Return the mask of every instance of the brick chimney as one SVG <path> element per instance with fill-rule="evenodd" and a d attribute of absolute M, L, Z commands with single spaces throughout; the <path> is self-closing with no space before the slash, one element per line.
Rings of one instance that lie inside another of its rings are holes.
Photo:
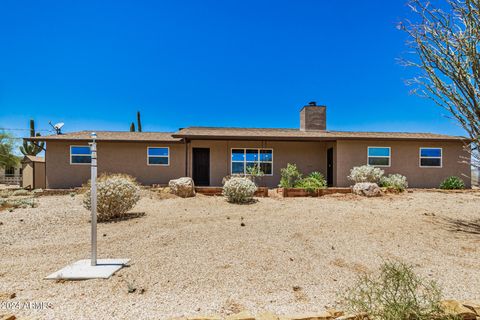
<path fill-rule="evenodd" d="M 311 102 L 302 108 L 300 112 L 300 130 L 305 131 L 326 130 L 326 106 L 317 106 L 316 102 Z"/>

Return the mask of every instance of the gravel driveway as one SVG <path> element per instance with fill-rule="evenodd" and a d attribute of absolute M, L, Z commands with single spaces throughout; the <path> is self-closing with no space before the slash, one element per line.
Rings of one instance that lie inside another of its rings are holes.
<path fill-rule="evenodd" d="M 480 299 L 480 230 L 470 223 L 480 217 L 480 192 L 450 193 L 415 191 L 408 193 L 372 199 L 361 198 L 351 195 L 332 195 L 319 198 L 261 199 L 250 205 L 234 205 L 226 203 L 222 197 L 205 197 L 160 199 L 155 193 L 147 192 L 133 211 L 146 213 L 143 217 L 115 223 L 102 223 L 98 225 L 99 258 L 131 258 L 131 266 L 122 270 L 108 280 L 61 282 L 42 280 L 45 276 L 74 261 L 89 257 L 89 213 L 81 206 L 81 196 L 47 196 L 39 198 L 39 207 L 0 212 L 0 242 L 2 246 L 0 265 L 0 292 L 16 292 L 16 298 L 10 301 L 49 302 L 50 308 L 38 310 L 25 309 L 9 311 L 19 316 L 27 315 L 44 319 L 163 319 L 182 315 L 228 314 L 246 309 L 254 313 L 265 311 L 286 314 L 322 311 L 327 306 L 335 305 L 338 293 L 351 284 L 360 273 L 374 271 L 384 259 L 399 259 L 414 265 L 416 271 L 428 278 L 437 280 L 444 289 L 445 297 Z"/>

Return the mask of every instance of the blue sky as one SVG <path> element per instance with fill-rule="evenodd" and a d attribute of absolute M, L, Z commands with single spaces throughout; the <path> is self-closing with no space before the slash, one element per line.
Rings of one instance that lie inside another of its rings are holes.
<path fill-rule="evenodd" d="M 121 1 L 23 1 L 7 0 L 2 2 L 0 15 L 0 128 L 27 128 L 30 117 L 36 120 L 37 128 L 49 130 L 48 121 L 65 123 L 65 131 L 89 129 L 102 130 L 128 130 L 137 110 L 141 110 L 144 131 L 175 131 L 180 127 L 195 126 L 299 127 L 298 111 L 306 103 L 313 100 L 328 106 L 328 130 L 412 131 L 463 134 L 462 130 L 444 116 L 446 112 L 427 100 L 411 95 L 403 82 L 413 76 L 413 71 L 400 66 L 396 60 L 407 52 L 404 34 L 395 28 L 398 21 L 410 14 L 404 0 L 380 1 L 376 0 L 354 1 L 301 0 L 297 1 Z M 18 130 L 13 132 L 17 135 L 28 134 Z"/>

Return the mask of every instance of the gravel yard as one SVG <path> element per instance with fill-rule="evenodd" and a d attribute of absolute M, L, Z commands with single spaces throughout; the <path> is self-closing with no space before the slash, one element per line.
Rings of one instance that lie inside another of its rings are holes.
<path fill-rule="evenodd" d="M 131 258 L 131 266 L 120 271 L 109 280 L 62 282 L 43 280 L 45 276 L 77 260 L 89 257 L 90 230 L 89 212 L 81 206 L 81 196 L 47 196 L 38 198 L 38 207 L 0 211 L 0 242 L 2 246 L 0 265 L 0 292 L 14 292 L 17 296 L 12 301 L 51 302 L 51 308 L 40 310 L 9 310 L 16 315 L 44 319 L 162 319 L 186 315 L 229 314 L 246 309 L 254 313 L 265 311 L 286 314 L 321 311 L 335 304 L 338 292 L 350 285 L 359 274 L 375 270 L 384 259 L 398 259 L 414 265 L 417 272 L 431 279 L 436 279 L 444 289 L 445 297 L 480 299 L 480 228 L 470 223 L 480 217 L 480 192 L 448 193 L 421 191 L 370 199 L 347 195 L 334 195 L 317 198 L 262 198 L 250 205 L 235 205 L 226 203 L 223 198 L 202 196 L 186 199 L 177 198 L 161 199 L 157 194 L 147 191 L 133 211 L 146 214 L 134 219 L 112 223 L 102 223 L 98 225 L 99 258 Z"/>

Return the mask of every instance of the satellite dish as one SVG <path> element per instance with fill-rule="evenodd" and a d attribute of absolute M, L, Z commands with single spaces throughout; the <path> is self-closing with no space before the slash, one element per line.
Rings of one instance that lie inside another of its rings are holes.
<path fill-rule="evenodd" d="M 61 134 L 61 129 L 64 125 L 64 123 L 62 122 L 57 123 L 54 125 L 53 125 L 50 120 L 49 123 L 53 128 L 55 131 L 57 135 Z"/>

